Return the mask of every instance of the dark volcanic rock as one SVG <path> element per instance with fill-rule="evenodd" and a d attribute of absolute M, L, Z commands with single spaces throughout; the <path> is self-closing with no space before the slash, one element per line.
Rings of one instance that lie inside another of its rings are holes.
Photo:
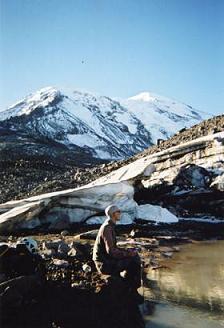
<path fill-rule="evenodd" d="M 5 304 L 4 300 L 0 305 L 1 319 L 1 327 L 21 328 L 28 327 L 45 328 L 52 327 L 71 328 L 75 326 L 78 327 L 115 328 L 123 327 L 132 328 L 144 328 L 144 323 L 135 299 L 129 295 L 126 283 L 120 277 L 101 276 L 97 273 L 92 260 L 76 257 L 67 257 L 67 260 L 59 260 L 51 257 L 45 261 L 45 272 L 46 280 L 41 284 L 36 292 L 30 289 L 29 294 L 24 295 L 24 300 L 19 307 L 13 302 Z M 58 240 L 44 242 L 49 247 L 65 246 L 65 242 Z M 91 245 L 79 245 L 83 253 L 90 253 Z M 84 270 L 84 265 L 90 268 L 90 270 Z M 78 248 L 78 243 L 73 244 Z"/>

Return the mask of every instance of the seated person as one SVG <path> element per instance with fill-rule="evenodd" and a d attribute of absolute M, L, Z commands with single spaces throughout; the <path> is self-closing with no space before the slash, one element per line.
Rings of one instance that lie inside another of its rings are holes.
<path fill-rule="evenodd" d="M 93 260 L 95 264 L 98 271 L 103 274 L 118 275 L 123 271 L 126 271 L 125 279 L 127 283 L 129 291 L 130 291 L 137 295 L 137 290 L 141 285 L 141 263 L 140 258 L 138 254 L 135 250 L 126 250 L 118 248 L 116 244 L 116 239 L 115 228 L 116 222 L 120 220 L 121 212 L 119 208 L 115 205 L 111 205 L 106 208 L 105 212 L 107 217 L 107 219 L 101 226 L 98 232 L 94 246 L 93 251 Z"/>

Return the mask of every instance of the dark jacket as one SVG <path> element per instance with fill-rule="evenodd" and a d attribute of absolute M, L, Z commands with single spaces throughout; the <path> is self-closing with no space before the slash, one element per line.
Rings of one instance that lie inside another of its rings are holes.
<path fill-rule="evenodd" d="M 101 225 L 101 226 L 98 232 L 94 246 L 93 251 L 93 260 L 99 262 L 104 262 L 111 259 L 121 259 L 126 258 L 130 256 L 130 254 L 128 251 L 120 249 L 116 246 L 115 224 L 112 220 L 108 219 Z"/>

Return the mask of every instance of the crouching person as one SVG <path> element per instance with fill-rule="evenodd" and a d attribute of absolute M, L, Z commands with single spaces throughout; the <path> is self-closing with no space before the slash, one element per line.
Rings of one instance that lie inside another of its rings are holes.
<path fill-rule="evenodd" d="M 115 228 L 116 222 L 120 220 L 121 212 L 119 208 L 115 205 L 110 205 L 105 209 L 105 213 L 107 217 L 107 219 L 101 226 L 98 232 L 94 246 L 93 251 L 93 260 L 96 266 L 98 272 L 102 274 L 115 275 L 120 275 L 121 271 L 125 273 L 125 280 L 127 283 L 128 291 L 137 301 L 139 303 L 143 302 L 143 298 L 138 294 L 137 290 L 141 285 L 141 263 L 140 258 L 136 250 L 126 250 L 118 248 L 116 244 L 116 239 Z"/>

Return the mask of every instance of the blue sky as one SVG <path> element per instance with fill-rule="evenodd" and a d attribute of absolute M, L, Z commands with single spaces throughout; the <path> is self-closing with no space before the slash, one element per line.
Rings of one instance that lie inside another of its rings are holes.
<path fill-rule="evenodd" d="M 0 68 L 0 84 L 1 89 L 0 100 L 0 111 L 29 93 L 46 86 L 67 87 L 75 89 L 87 90 L 113 97 L 129 97 L 143 91 L 149 91 L 185 102 L 198 109 L 208 111 L 215 114 L 223 112 L 224 80 L 224 0 L 63 0 L 0 0 L 1 8 L 1 22 L 0 45 L 1 49 Z"/>

